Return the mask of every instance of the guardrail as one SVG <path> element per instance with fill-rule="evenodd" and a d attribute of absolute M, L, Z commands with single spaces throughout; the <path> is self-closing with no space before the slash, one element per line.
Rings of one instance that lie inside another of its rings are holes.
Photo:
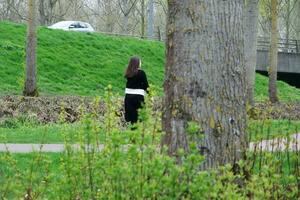
<path fill-rule="evenodd" d="M 283 39 L 281 38 L 279 39 L 278 40 L 278 51 L 281 52 L 296 53 L 300 53 L 300 40 L 287 39 Z M 97 32 L 103 34 L 115 36 L 131 37 L 148 40 L 165 41 L 165 37 L 163 35 L 155 36 L 154 36 L 150 38 L 146 36 L 142 37 L 140 35 L 126 34 L 117 33 L 105 32 Z M 260 50 L 264 50 L 269 51 L 270 47 L 270 38 L 266 37 L 258 37 L 257 40 L 257 49 Z"/>
<path fill-rule="evenodd" d="M 278 51 L 281 52 L 296 53 L 300 53 L 300 42 L 299 40 L 287 39 L 280 39 L 282 38 L 278 39 Z M 270 38 L 264 37 L 258 37 L 257 42 L 257 49 L 260 50 L 267 50 L 267 52 L 270 48 Z"/>

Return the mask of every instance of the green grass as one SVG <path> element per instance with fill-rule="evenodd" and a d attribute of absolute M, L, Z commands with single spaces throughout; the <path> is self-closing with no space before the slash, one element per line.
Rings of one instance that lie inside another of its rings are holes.
<path fill-rule="evenodd" d="M 300 100 L 300 89 L 294 88 L 296 87 L 291 86 L 286 83 L 282 81 L 277 81 L 278 96 L 280 100 L 289 102 L 298 101 Z M 256 78 L 255 95 L 255 99 L 258 101 L 263 101 L 268 100 L 268 78 L 265 77 L 265 76 L 258 74 L 256 74 Z"/>
<path fill-rule="evenodd" d="M 43 27 L 38 29 L 38 51 L 37 55 L 38 71 L 38 87 L 41 95 L 72 95 L 91 96 L 102 95 L 106 86 L 112 84 L 115 93 L 123 94 L 125 80 L 122 76 L 130 57 L 134 55 L 138 55 L 142 58 L 143 68 L 146 72 L 150 82 L 162 91 L 164 71 L 165 50 L 164 43 L 155 41 L 150 41 L 133 38 L 111 36 L 95 33 L 87 33 L 69 32 L 57 30 L 51 30 Z M 23 86 L 25 59 L 25 48 L 26 26 L 21 24 L 15 24 L 7 22 L 0 22 L 0 94 L 21 94 Z M 282 82 L 278 82 L 279 98 L 285 101 L 296 100 L 300 100 L 300 90 L 290 86 Z M 257 74 L 256 83 L 256 100 L 267 100 L 267 78 Z"/>
<path fill-rule="evenodd" d="M 51 124 L 47 125 L 24 126 L 19 126 L 15 128 L 6 128 L 0 127 L 0 143 L 63 143 L 65 140 L 65 136 L 74 140 L 76 140 L 78 135 L 78 130 L 81 126 L 78 124 Z"/>
<path fill-rule="evenodd" d="M 280 138 L 285 137 L 292 134 L 300 133 L 300 121 L 280 120 L 250 120 L 248 124 L 248 133 L 251 141 L 256 141 L 269 139 L 276 138 Z"/>
<path fill-rule="evenodd" d="M 150 82 L 162 87 L 164 67 L 164 46 L 161 42 L 141 40 L 132 38 L 110 36 L 94 33 L 88 33 L 68 32 L 57 30 L 51 30 L 43 27 L 38 29 L 38 49 L 37 53 L 38 73 L 38 84 L 39 90 L 42 95 L 85 95 L 90 96 L 101 95 L 107 85 L 111 84 L 116 92 L 123 92 L 125 81 L 123 77 L 123 73 L 130 57 L 134 55 L 139 55 L 142 59 L 143 67 L 147 74 Z M 24 67 L 25 63 L 24 57 L 25 53 L 25 41 L 26 29 L 25 25 L 15 24 L 4 22 L 0 22 L 0 78 L 0 93 L 9 94 L 21 94 Z"/>
<path fill-rule="evenodd" d="M 39 125 L 31 126 L 21 125 L 15 128 L 8 128 L 0 127 L 0 143 L 64 143 L 65 139 L 65 136 L 73 142 L 78 142 L 79 140 L 78 135 L 79 131 L 84 131 L 84 126 L 78 123 L 76 124 L 59 124 Z M 251 120 L 248 125 L 248 133 L 251 141 L 258 141 L 264 139 L 269 139 L 276 138 L 285 137 L 291 134 L 300 133 L 300 121 L 278 120 L 267 120 L 261 121 L 255 120 Z M 104 135 L 100 130 L 99 136 L 103 139 Z"/>

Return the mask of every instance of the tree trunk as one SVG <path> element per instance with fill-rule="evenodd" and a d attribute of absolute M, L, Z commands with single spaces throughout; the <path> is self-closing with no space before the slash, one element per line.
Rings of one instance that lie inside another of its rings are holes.
<path fill-rule="evenodd" d="M 189 121 L 194 121 L 200 125 L 201 130 L 198 134 L 198 150 L 205 155 L 206 159 L 201 169 L 213 168 L 228 163 L 234 164 L 242 157 L 247 144 L 245 132 L 246 122 L 246 92 L 244 50 L 243 15 L 243 1 L 231 0 L 173 0 L 168 2 L 169 9 L 167 31 L 167 54 L 164 89 L 165 93 L 164 103 L 165 109 L 163 116 L 163 128 L 166 133 L 162 141 L 162 145 L 167 145 L 169 154 L 175 156 L 180 160 L 177 153 L 180 148 L 188 152 L 190 139 L 187 135 L 186 130 Z"/>
<path fill-rule="evenodd" d="M 47 16 L 46 18 L 45 5 L 45 0 L 40 0 L 39 3 L 39 12 L 40 24 L 42 25 L 46 25 L 47 21 L 46 23 L 47 19 L 46 21 Z"/>
<path fill-rule="evenodd" d="M 278 101 L 277 92 L 277 88 L 276 84 L 277 78 L 277 73 L 278 53 L 278 27 L 277 29 L 278 23 L 278 4 L 277 0 L 271 0 L 271 38 L 270 57 L 270 65 L 268 73 L 269 73 L 269 98 L 272 103 L 274 103 Z"/>
<path fill-rule="evenodd" d="M 157 37 L 158 41 L 162 41 L 161 33 L 160 26 L 157 26 Z"/>
<path fill-rule="evenodd" d="M 53 23 L 54 21 L 54 17 L 55 13 L 54 12 L 56 5 L 58 1 L 59 0 L 40 0 L 39 3 L 39 20 L 41 25 L 49 25 Z"/>
<path fill-rule="evenodd" d="M 153 40 L 154 36 L 154 2 L 153 0 L 149 0 L 148 5 L 148 10 L 147 8 L 148 13 L 147 28 L 147 36 L 148 38 L 152 38 Z"/>
<path fill-rule="evenodd" d="M 123 27 L 123 34 L 128 34 L 128 27 L 129 13 L 131 13 L 127 10 L 129 10 L 129 5 L 127 4 L 129 4 L 128 0 L 122 0 L 122 3 L 125 8 L 124 11 L 122 8 L 120 3 L 120 6 L 121 10 L 124 16 L 123 17 L 123 22 L 122 27 L 123 25 L 122 29 Z"/>
<path fill-rule="evenodd" d="M 247 0 L 244 14 L 245 14 L 245 24 L 244 28 L 245 32 L 245 62 L 246 72 L 247 94 L 247 99 L 248 103 L 252 106 L 254 106 L 254 97 L 255 79 L 255 75 L 257 56 L 257 33 L 259 8 L 258 7 L 259 0 Z"/>
<path fill-rule="evenodd" d="M 284 20 L 285 22 L 285 30 L 286 28 L 285 35 L 286 43 L 285 47 L 287 51 L 289 50 L 289 46 L 290 32 L 291 15 L 291 4 L 290 0 L 289 0 L 285 3 L 287 4 L 286 7 L 287 5 L 286 12 L 286 16 Z"/>
<path fill-rule="evenodd" d="M 106 31 L 112 33 L 114 28 L 112 27 L 114 27 L 113 24 L 113 19 L 114 21 L 112 14 L 113 13 L 112 4 L 111 0 L 107 0 L 106 2 L 105 0 L 105 5 L 106 15 L 105 20 L 106 18 L 105 22 L 106 26 Z"/>
<path fill-rule="evenodd" d="M 145 0 L 141 0 L 141 37 L 144 38 L 145 36 Z"/>
<path fill-rule="evenodd" d="M 126 34 L 127 36 L 128 32 L 128 19 L 129 19 L 128 15 L 124 15 L 123 20 L 123 34 Z"/>
<path fill-rule="evenodd" d="M 37 90 L 36 75 L 36 47 L 37 43 L 36 30 L 36 8 L 37 10 L 36 4 L 36 0 L 29 0 L 28 5 L 28 31 L 27 36 L 26 57 L 26 68 L 25 87 L 23 93 L 26 96 L 37 96 L 38 94 Z"/>
<path fill-rule="evenodd" d="M 296 14 L 297 18 L 296 23 L 296 39 L 299 40 L 300 40 L 300 1 L 298 0 L 296 7 Z M 298 50 L 300 49 L 300 45 L 298 42 L 299 47 L 298 45 Z M 300 51 L 297 52 L 300 53 Z"/>

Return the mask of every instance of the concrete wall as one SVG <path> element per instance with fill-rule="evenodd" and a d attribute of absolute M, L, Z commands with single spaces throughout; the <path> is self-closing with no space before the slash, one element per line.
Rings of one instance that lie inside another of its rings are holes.
<path fill-rule="evenodd" d="M 300 53 L 295 53 L 279 52 L 278 55 L 278 72 L 295 73 L 299 73 L 300 75 Z M 259 70 L 263 71 L 267 71 L 267 67 L 269 66 L 269 52 L 264 50 L 258 50 L 257 53 L 257 65 L 256 69 Z"/>

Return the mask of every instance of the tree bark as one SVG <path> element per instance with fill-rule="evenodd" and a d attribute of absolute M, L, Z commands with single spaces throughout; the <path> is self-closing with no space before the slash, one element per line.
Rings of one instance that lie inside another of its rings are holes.
<path fill-rule="evenodd" d="M 58 1 L 59 0 L 39 0 L 39 20 L 41 25 L 49 25 L 53 23 L 55 12 L 54 14 L 54 10 Z"/>
<path fill-rule="evenodd" d="M 165 96 L 164 100 L 165 110 L 163 114 L 163 128 L 166 133 L 162 141 L 162 145 L 167 145 L 169 154 L 175 156 L 180 160 L 178 156 L 178 150 L 183 149 L 188 153 L 190 139 L 187 134 L 186 130 L 189 121 L 197 122 L 201 128 L 197 136 L 199 152 L 204 153 L 206 160 L 200 168 L 204 169 L 211 168 L 228 163 L 234 164 L 242 157 L 247 144 L 245 131 L 246 123 L 246 92 L 243 29 L 243 1 L 237 0 L 169 0 L 168 4 L 169 8 L 167 30 L 167 55 L 164 86 Z"/>
<path fill-rule="evenodd" d="M 300 40 L 300 1 L 298 0 L 296 7 L 296 14 L 297 18 L 296 23 L 296 39 L 299 40 Z M 298 51 L 300 48 L 300 44 L 298 44 Z M 297 52 L 300 53 L 300 51 Z"/>
<path fill-rule="evenodd" d="M 149 0 L 148 3 L 148 10 L 147 8 L 148 13 L 147 28 L 147 37 L 150 38 L 154 38 L 154 0 Z"/>
<path fill-rule="evenodd" d="M 285 22 L 285 30 L 286 28 L 285 34 L 286 44 L 286 48 L 288 51 L 289 47 L 290 31 L 291 15 L 291 4 L 290 0 L 286 1 L 286 15 L 284 20 Z"/>
<path fill-rule="evenodd" d="M 40 0 L 39 3 L 39 12 L 40 24 L 42 25 L 46 25 L 47 21 L 46 23 L 47 20 L 45 19 L 47 18 L 45 10 L 45 0 Z"/>
<path fill-rule="evenodd" d="M 245 10 L 244 15 L 245 13 L 245 21 L 244 25 L 245 35 L 245 62 L 246 72 L 247 94 L 247 99 L 248 103 L 253 107 L 255 102 L 254 97 L 255 79 L 255 75 L 257 56 L 257 41 L 258 19 L 259 10 L 258 6 L 259 0 L 247 0 L 246 3 Z"/>
<path fill-rule="evenodd" d="M 144 38 L 145 36 L 145 0 L 141 0 L 141 38 Z"/>
<path fill-rule="evenodd" d="M 278 53 L 278 1 L 276 0 L 271 0 L 271 36 L 270 55 L 270 66 L 268 71 L 269 77 L 269 100 L 273 103 L 278 102 L 277 91 L 276 80 L 277 82 L 277 73 Z"/>
<path fill-rule="evenodd" d="M 106 0 L 105 3 L 105 12 L 106 14 L 105 19 L 106 31 L 112 33 L 114 29 L 114 22 L 113 22 L 114 20 L 112 14 L 113 16 L 112 1 L 110 0 Z"/>
<path fill-rule="evenodd" d="M 25 87 L 23 93 L 26 96 L 37 96 L 38 94 L 37 90 L 36 75 L 36 47 L 37 43 L 36 30 L 36 15 L 37 11 L 36 0 L 29 0 L 28 3 L 28 28 L 27 35 L 26 56 L 26 68 Z"/>
<path fill-rule="evenodd" d="M 128 24 L 129 16 L 128 15 L 124 15 L 123 20 L 123 34 L 128 34 L 128 30 L 129 32 L 128 28 Z"/>

